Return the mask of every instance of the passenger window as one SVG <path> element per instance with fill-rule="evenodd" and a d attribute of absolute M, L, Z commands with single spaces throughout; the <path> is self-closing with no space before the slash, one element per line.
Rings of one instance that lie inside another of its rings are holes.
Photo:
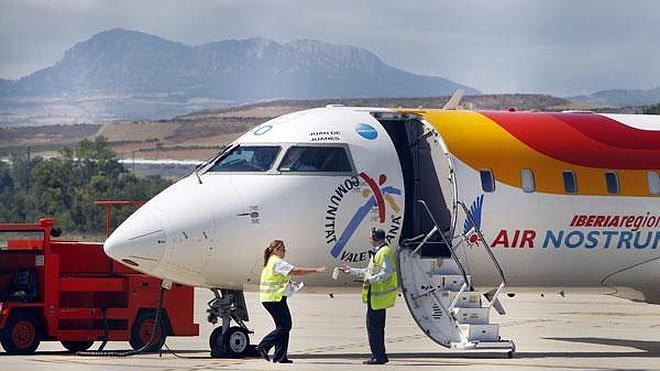
<path fill-rule="evenodd" d="M 211 172 L 266 172 L 271 168 L 276 157 L 280 150 L 280 146 L 238 146 L 221 157 L 208 171 Z"/>
<path fill-rule="evenodd" d="M 605 172 L 605 177 L 607 188 L 608 193 L 612 194 L 616 194 L 619 193 L 619 185 L 618 176 L 616 172 Z"/>
<path fill-rule="evenodd" d="M 648 172 L 648 184 L 650 193 L 654 195 L 659 195 L 660 193 L 660 173 L 651 171 L 652 172 Z"/>
<path fill-rule="evenodd" d="M 575 172 L 571 171 L 563 171 L 564 188 L 566 193 L 577 193 L 577 185 Z"/>
<path fill-rule="evenodd" d="M 353 171 L 345 147 L 315 146 L 292 146 L 286 153 L 277 170 L 284 172 L 327 173 L 347 173 Z"/>
<path fill-rule="evenodd" d="M 521 172 L 521 177 L 522 187 L 525 193 L 526 192 L 534 192 L 535 190 L 535 182 L 533 172 L 529 169 L 522 169 Z"/>
<path fill-rule="evenodd" d="M 481 179 L 482 189 L 485 192 L 493 192 L 495 189 L 495 183 L 493 174 L 491 170 L 480 170 L 480 175 Z"/>

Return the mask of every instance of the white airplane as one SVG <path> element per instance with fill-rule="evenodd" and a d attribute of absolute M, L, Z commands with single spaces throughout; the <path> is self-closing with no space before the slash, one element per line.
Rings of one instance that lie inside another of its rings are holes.
<path fill-rule="evenodd" d="M 108 256 L 137 270 L 167 281 L 213 289 L 217 299 L 210 303 L 209 321 L 223 320 L 210 339 L 213 350 L 232 354 L 245 352 L 249 344 L 246 309 L 242 291 L 245 284 L 258 284 L 264 247 L 273 239 L 285 240 L 290 262 L 303 266 L 367 265 L 370 254 L 368 238 L 372 226 L 385 229 L 389 242 L 398 248 L 402 293 L 413 317 L 426 334 L 439 344 L 454 348 L 502 348 L 514 351 L 514 342 L 500 339 L 497 326 L 489 321 L 490 308 L 505 313 L 497 298 L 504 289 L 527 287 L 617 287 L 619 295 L 660 304 L 660 141 L 660 116 L 568 112 L 560 113 L 365 108 L 332 105 L 277 117 L 252 129 L 190 175 L 160 193 L 129 217 L 103 245 Z M 343 276 L 334 281 L 330 273 L 309 278 L 308 284 L 328 286 L 352 285 L 351 278 Z M 476 287 L 488 290 L 484 301 Z M 239 326 L 229 327 L 232 318 Z"/>

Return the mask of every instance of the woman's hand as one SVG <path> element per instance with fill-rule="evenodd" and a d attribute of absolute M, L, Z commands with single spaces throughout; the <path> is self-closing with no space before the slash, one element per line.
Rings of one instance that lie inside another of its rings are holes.
<path fill-rule="evenodd" d="M 350 273 L 351 270 L 350 267 L 344 264 L 343 264 L 338 267 L 340 271 L 347 274 Z"/>
<path fill-rule="evenodd" d="M 326 268 L 324 267 L 309 268 L 303 267 L 294 267 L 289 273 L 289 275 L 293 276 L 297 276 L 310 274 L 315 273 L 321 273 L 325 272 Z"/>

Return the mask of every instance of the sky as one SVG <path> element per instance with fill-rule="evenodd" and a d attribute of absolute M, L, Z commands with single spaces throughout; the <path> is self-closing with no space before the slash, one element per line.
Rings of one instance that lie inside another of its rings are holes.
<path fill-rule="evenodd" d="M 584 94 L 611 88 L 646 89 L 660 87 L 660 1 L 652 0 L 437 0 L 433 1 L 343 0 L 269 0 L 0 0 L 0 78 L 16 79 L 57 62 L 67 49 L 101 31 L 118 27 L 150 33 L 171 40 L 193 45 L 219 40 L 261 37 L 281 42 L 304 38 L 363 47 L 375 53 L 391 66 L 419 74 L 445 77 L 488 93 L 542 93 L 564 96 Z"/>

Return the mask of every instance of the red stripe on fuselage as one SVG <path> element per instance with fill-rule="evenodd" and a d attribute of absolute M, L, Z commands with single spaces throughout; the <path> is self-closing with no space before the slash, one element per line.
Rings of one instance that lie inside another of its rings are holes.
<path fill-rule="evenodd" d="M 609 117 L 596 114 L 573 114 L 551 113 L 549 115 L 560 120 L 586 135 L 602 143 L 616 147 L 622 147 L 640 150 L 660 150 L 660 131 L 656 131 L 644 130 L 628 126 Z"/>
<path fill-rule="evenodd" d="M 539 152 L 561 161 L 582 166 L 615 169 L 660 169 L 660 133 L 631 128 L 603 116 L 592 115 L 516 112 L 479 112 L 495 122 L 520 141 Z M 635 145 L 633 140 L 639 140 L 639 144 Z M 601 117 L 600 121 L 591 116 Z M 629 134 L 630 138 L 622 139 Z"/>

